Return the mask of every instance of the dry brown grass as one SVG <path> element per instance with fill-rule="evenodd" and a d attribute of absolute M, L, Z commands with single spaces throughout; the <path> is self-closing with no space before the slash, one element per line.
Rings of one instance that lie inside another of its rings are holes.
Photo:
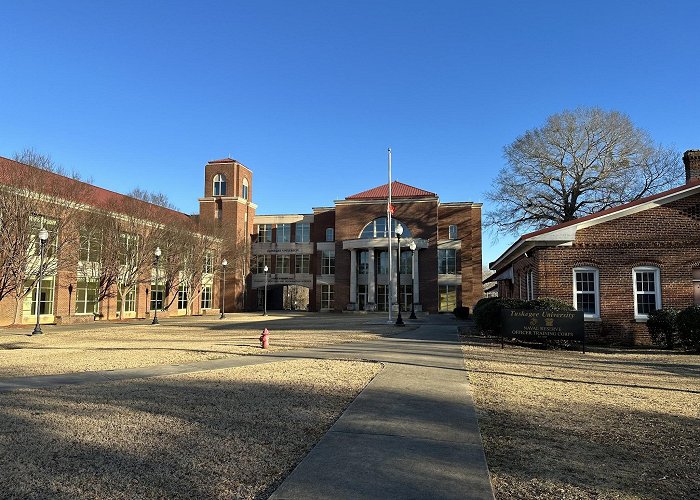
<path fill-rule="evenodd" d="M 489 467 L 498 499 L 571 498 L 663 498 L 673 499 L 700 498 L 700 356 L 679 355 L 612 353 L 586 353 L 529 350 L 525 348 L 466 344 L 464 348 L 465 360 L 477 409 Z"/>
<path fill-rule="evenodd" d="M 16 328 L 0 329 L 0 378 L 34 375 L 43 375 L 131 368 L 168 364 L 180 364 L 240 355 L 261 354 L 259 339 L 263 327 L 271 330 L 270 351 L 305 348 L 326 344 L 376 339 L 395 332 L 390 325 L 374 324 L 365 317 L 346 315 L 273 316 L 263 320 L 260 315 L 229 314 L 225 320 L 206 318 L 189 318 L 182 320 L 165 320 L 159 325 L 136 323 L 121 325 L 98 325 L 67 328 L 46 327 L 44 336 L 26 336 L 32 329 L 20 330 Z"/>
<path fill-rule="evenodd" d="M 380 368 L 378 364 L 342 361 L 296 360 L 248 367 L 86 386 L 69 386 L 44 390 L 24 390 L 0 395 L 0 496 L 9 498 L 266 498 L 319 439 Z"/>

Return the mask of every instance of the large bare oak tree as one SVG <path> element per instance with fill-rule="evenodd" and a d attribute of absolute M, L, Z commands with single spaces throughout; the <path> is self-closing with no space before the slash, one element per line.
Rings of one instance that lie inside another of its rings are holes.
<path fill-rule="evenodd" d="M 492 209 L 486 213 L 485 222 L 496 234 L 512 234 L 545 227 L 571 220 L 656 193 L 683 182 L 682 168 L 679 154 L 674 150 L 657 145 L 647 132 L 635 126 L 627 115 L 614 111 L 607 111 L 597 108 L 581 108 L 550 116 L 542 127 L 527 131 L 504 149 L 504 155 L 507 165 L 499 173 L 486 197 L 492 204 Z"/>

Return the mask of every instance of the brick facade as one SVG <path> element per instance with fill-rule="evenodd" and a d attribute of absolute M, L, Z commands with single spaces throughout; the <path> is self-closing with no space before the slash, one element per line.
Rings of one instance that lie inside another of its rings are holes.
<path fill-rule="evenodd" d="M 700 152 L 687 152 L 684 158 L 688 172 L 686 185 L 627 205 L 542 231 L 523 236 L 509 256 L 508 251 L 490 266 L 499 274 L 512 267 L 512 279 L 499 279 L 499 296 L 525 298 L 528 271 L 532 271 L 535 298 L 551 297 L 576 306 L 574 295 L 574 269 L 583 267 L 597 270 L 599 282 L 599 317 L 586 320 L 587 339 L 603 343 L 647 345 L 650 341 L 645 319 L 635 315 L 635 294 L 633 268 L 646 267 L 659 270 L 661 307 L 681 309 L 696 303 L 694 278 L 700 268 L 700 188 L 696 176 L 700 171 Z M 547 241 L 547 237 L 572 228 L 575 235 L 563 246 L 564 241 Z"/>

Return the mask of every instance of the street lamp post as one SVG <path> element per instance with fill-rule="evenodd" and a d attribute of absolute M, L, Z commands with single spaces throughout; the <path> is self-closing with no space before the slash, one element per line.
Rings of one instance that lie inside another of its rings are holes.
<path fill-rule="evenodd" d="M 403 232 L 403 228 L 401 224 L 397 224 L 395 231 L 397 238 L 397 259 L 396 263 L 397 275 L 397 289 L 396 296 L 397 294 L 398 315 L 394 326 L 405 326 L 402 318 L 401 311 L 401 305 L 400 282 L 400 242 L 401 236 Z"/>
<path fill-rule="evenodd" d="M 38 236 L 40 243 L 40 262 L 38 274 L 38 279 L 36 291 L 36 323 L 32 335 L 39 335 L 43 334 L 40 324 L 41 289 L 41 285 L 43 280 L 43 270 L 45 246 L 48 236 L 48 231 L 43 227 L 38 231 Z"/>
<path fill-rule="evenodd" d="M 223 282 L 222 301 L 222 305 L 220 317 L 219 319 L 224 319 L 225 317 L 225 305 L 226 283 L 226 275 L 227 261 L 225 258 L 222 262 L 223 272 Z"/>
<path fill-rule="evenodd" d="M 159 260 L 162 254 L 161 248 L 157 247 L 154 252 L 156 263 L 156 282 L 155 291 L 151 290 L 155 297 L 154 304 L 154 317 L 152 323 L 154 325 L 159 324 L 157 316 L 157 312 L 159 307 L 158 300 L 158 294 L 160 293 L 159 284 Z"/>
<path fill-rule="evenodd" d="M 409 247 L 412 252 L 412 263 L 411 268 L 412 274 L 411 272 L 412 278 L 412 286 L 415 285 L 415 255 L 416 245 L 415 241 L 411 241 Z M 415 294 L 415 290 L 412 290 L 412 295 L 411 312 L 410 319 L 417 319 L 415 312 L 415 299 L 414 301 Z"/>
<path fill-rule="evenodd" d="M 267 265 L 264 266 L 265 279 L 265 283 L 264 302 L 264 316 L 267 316 L 267 298 L 268 278 L 268 273 L 269 269 Z"/>

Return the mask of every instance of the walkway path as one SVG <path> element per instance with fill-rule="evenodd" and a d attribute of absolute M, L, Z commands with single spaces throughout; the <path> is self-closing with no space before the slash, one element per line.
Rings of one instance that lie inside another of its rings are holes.
<path fill-rule="evenodd" d="M 283 359 L 316 358 L 364 359 L 383 362 L 386 366 L 361 393 L 321 440 L 273 494 L 272 499 L 332 498 L 336 499 L 405 498 L 455 498 L 494 499 L 463 359 L 454 324 L 446 326 L 428 323 L 415 330 L 403 332 L 397 336 L 376 341 L 339 344 L 312 349 L 280 352 L 257 356 L 245 356 L 180 365 L 50 376 L 25 377 L 0 381 L 0 392 L 22 388 L 69 384 L 83 384 L 202 371 L 273 362 Z"/>

